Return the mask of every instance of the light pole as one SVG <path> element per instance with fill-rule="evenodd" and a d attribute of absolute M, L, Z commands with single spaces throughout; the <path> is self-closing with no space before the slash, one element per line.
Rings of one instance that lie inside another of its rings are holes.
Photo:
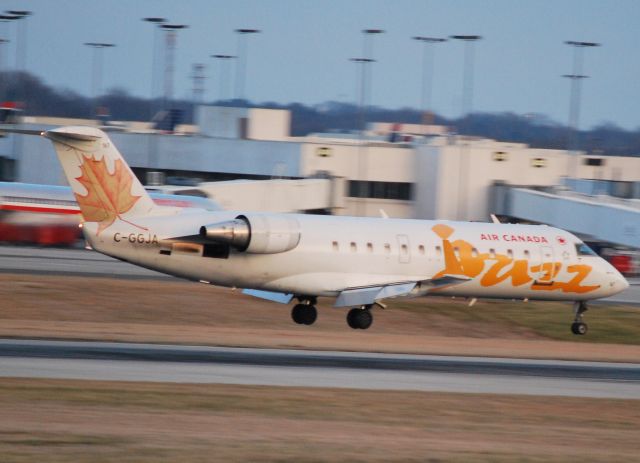
<path fill-rule="evenodd" d="M 247 35 L 261 33 L 259 29 L 242 28 L 234 30 L 238 35 L 237 52 L 236 54 L 238 58 L 236 62 L 236 90 L 235 94 L 236 99 L 245 99 L 245 95 L 246 73 L 248 57 L 247 56 L 247 41 L 246 39 Z"/>
<path fill-rule="evenodd" d="M 192 72 L 191 76 L 193 83 L 193 99 L 192 103 L 194 116 L 195 118 L 195 106 L 203 103 L 205 91 L 205 79 L 206 81 L 205 71 L 206 67 L 204 63 L 194 63 L 192 66 Z"/>
<path fill-rule="evenodd" d="M 462 110 L 462 117 L 464 117 L 471 114 L 473 105 L 473 94 L 474 72 L 474 43 L 482 38 L 480 35 L 454 35 L 449 37 L 456 40 L 464 41 L 465 47 L 464 52 L 463 77 Z"/>
<path fill-rule="evenodd" d="M 166 32 L 165 51 L 165 73 L 163 107 L 165 110 L 168 103 L 169 104 L 173 97 L 173 77 L 174 69 L 175 49 L 177 37 L 177 31 L 188 28 L 188 25 L 178 24 L 161 24 L 160 27 Z"/>
<path fill-rule="evenodd" d="M 23 10 L 8 10 L 4 13 L 13 17 L 12 19 L 17 20 L 16 41 L 16 71 L 20 71 L 24 72 L 26 68 L 27 40 L 27 24 L 26 19 L 33 14 L 31 11 Z M 27 108 L 26 100 L 28 99 L 28 91 L 26 79 L 23 78 L 20 85 L 18 86 L 19 90 L 18 99 L 22 101 L 22 108 L 26 114 Z"/>
<path fill-rule="evenodd" d="M 219 54 L 214 54 L 209 57 L 219 60 L 220 64 L 219 68 L 220 90 L 219 99 L 223 101 L 230 98 L 229 87 L 229 64 L 230 60 L 237 58 L 235 55 Z"/>
<path fill-rule="evenodd" d="M 358 191 L 359 201 L 357 202 L 356 215 L 362 216 L 366 215 L 364 200 L 369 194 L 366 180 L 367 174 L 367 159 L 365 134 L 367 119 L 367 112 L 370 101 L 370 94 L 372 78 L 371 66 L 376 60 L 374 59 L 373 42 L 374 37 L 385 32 L 384 29 L 368 28 L 362 30 L 363 38 L 362 58 L 351 58 L 350 60 L 358 65 L 360 69 L 359 115 L 359 135 L 358 152 L 357 156 L 358 162 L 357 174 L 359 179 L 359 186 Z"/>
<path fill-rule="evenodd" d="M 160 26 L 166 22 L 166 18 L 156 17 L 148 17 L 141 19 L 153 25 L 153 40 L 151 78 L 151 86 L 149 106 L 149 120 L 152 120 L 156 111 L 156 98 L 158 94 L 158 81 L 157 77 L 159 48 L 158 45 L 158 37 L 161 32 L 161 28 Z"/>
<path fill-rule="evenodd" d="M 26 69 L 26 52 L 27 48 L 26 39 L 27 32 L 26 27 L 26 19 L 33 14 L 31 11 L 21 10 L 6 10 L 6 14 L 14 16 L 19 20 L 18 25 L 19 29 L 17 33 L 19 37 L 16 46 L 16 69 L 23 71 Z"/>
<path fill-rule="evenodd" d="M 5 101 L 4 81 L 6 77 L 1 74 L 4 72 L 3 67 L 4 67 L 3 58 L 4 54 L 3 53 L 4 44 L 9 42 L 9 40 L 0 37 L 0 103 Z"/>
<path fill-rule="evenodd" d="M 91 90 L 94 103 L 93 113 L 96 118 L 98 116 L 99 100 L 102 90 L 102 79 L 103 59 L 103 55 L 102 51 L 106 48 L 111 48 L 115 47 L 115 44 L 109 43 L 88 42 L 83 44 L 93 49 L 92 66 L 92 86 Z"/>
<path fill-rule="evenodd" d="M 423 43 L 422 73 L 421 98 L 422 122 L 424 124 L 433 123 L 433 118 L 434 112 L 432 108 L 431 98 L 432 92 L 434 69 L 434 50 L 432 45 L 448 41 L 444 38 L 439 38 L 419 36 L 415 36 L 413 40 Z"/>
<path fill-rule="evenodd" d="M 373 40 L 374 36 L 384 33 L 385 30 L 370 28 L 362 30 L 363 36 L 363 52 L 362 57 L 365 61 L 362 61 L 362 82 L 364 98 L 363 101 L 363 126 L 361 130 L 365 130 L 366 120 L 366 113 L 371 100 L 372 74 L 370 64 L 371 63 L 375 62 L 373 46 L 374 44 Z"/>
<path fill-rule="evenodd" d="M 583 55 L 583 49 L 589 47 L 599 47 L 601 44 L 593 42 L 575 41 L 565 41 L 565 44 L 574 47 L 572 74 L 562 75 L 571 80 L 570 101 L 567 148 L 571 157 L 570 175 L 575 179 L 577 175 L 579 142 L 579 121 L 580 109 L 581 87 L 581 81 L 589 76 L 582 75 Z"/>
<path fill-rule="evenodd" d="M 471 115 L 473 103 L 474 54 L 474 43 L 482 38 L 480 35 L 451 35 L 451 39 L 463 41 L 465 46 L 464 52 L 463 75 L 462 110 L 461 121 L 459 125 L 462 126 L 465 119 Z M 459 168 L 459 181 L 457 210 L 457 216 L 458 220 L 468 220 L 468 206 L 467 208 L 469 162 L 468 157 L 468 147 L 466 142 L 462 141 L 460 145 Z M 461 132 L 461 126 L 458 131 Z"/>
<path fill-rule="evenodd" d="M 350 58 L 350 61 L 355 63 L 358 67 L 359 71 L 359 88 L 358 105 L 359 109 L 358 134 L 357 167 L 357 176 L 359 180 L 358 187 L 358 201 L 356 204 L 356 215 L 361 216 L 365 213 L 363 201 L 367 197 L 368 193 L 367 184 L 365 180 L 366 174 L 365 144 L 364 133 L 365 129 L 366 95 L 365 79 L 366 67 L 376 61 L 370 58 Z"/>
<path fill-rule="evenodd" d="M 7 77 L 6 72 L 9 68 L 7 59 L 7 70 L 3 69 L 5 68 L 4 54 L 2 53 L 2 49 L 0 49 L 0 73 L 5 73 L 5 75 L 0 75 L 0 99 L 7 99 L 7 95 L 5 95 L 6 89 L 4 83 Z M 19 16 L 3 14 L 0 17 L 0 23 L 7 24 L 20 18 Z M 7 38 L 0 38 L 0 48 L 4 48 L 4 44 L 10 43 L 10 40 L 8 38 L 10 35 L 10 30 L 7 30 L 6 33 Z"/>
<path fill-rule="evenodd" d="M 370 58 L 350 58 L 349 60 L 358 66 L 359 73 L 357 81 L 359 82 L 358 91 L 358 98 L 359 116 L 358 127 L 359 137 L 362 138 L 365 130 L 366 93 L 365 77 L 366 71 L 366 66 L 371 63 L 375 62 L 375 60 Z"/>

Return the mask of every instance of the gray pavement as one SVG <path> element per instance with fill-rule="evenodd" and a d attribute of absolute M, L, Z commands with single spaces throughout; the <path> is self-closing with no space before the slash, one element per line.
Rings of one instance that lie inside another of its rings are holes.
<path fill-rule="evenodd" d="M 67 275 L 92 276 L 101 276 L 119 278 L 154 278 L 165 279 L 173 277 L 149 270 L 106 256 L 94 251 L 84 249 L 48 248 L 13 246 L 0 246 L 0 272 L 5 273 L 63 274 Z"/>
<path fill-rule="evenodd" d="M 533 360 L 340 352 L 302 351 L 267 349 L 248 349 L 119 343 L 102 343 L 0 340 L 0 377 L 23 377 L 91 380 L 171 382 L 343 388 L 358 389 L 537 395 L 601 398 L 640 399 L 640 364 Z"/>

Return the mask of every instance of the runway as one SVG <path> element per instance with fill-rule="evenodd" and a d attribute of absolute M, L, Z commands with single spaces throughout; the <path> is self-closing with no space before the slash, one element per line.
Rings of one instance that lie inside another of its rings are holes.
<path fill-rule="evenodd" d="M 96 252 L 83 249 L 68 249 L 7 246 L 0 246 L 0 273 L 59 274 L 74 276 L 86 276 L 133 279 L 137 278 L 146 279 L 174 279 L 174 277 L 140 267 L 105 256 Z M 616 303 L 632 305 L 640 305 L 640 280 L 630 280 L 631 285 L 627 290 L 612 297 L 595 301 L 591 303 Z"/>
<path fill-rule="evenodd" d="M 73 342 L 22 340 L 0 340 L 0 377 L 19 377 L 64 379 L 193 383 L 345 388 L 358 389 L 537 395 L 601 398 L 640 399 L 640 364 L 527 360 L 516 359 L 362 353 L 327 351 L 307 351 L 118 343 Z"/>
<path fill-rule="evenodd" d="M 58 274 L 74 276 L 86 276 L 120 278 L 170 279 L 174 277 L 133 265 L 101 254 L 97 252 L 84 249 L 43 248 L 22 246 L 0 246 L 0 273 Z"/>

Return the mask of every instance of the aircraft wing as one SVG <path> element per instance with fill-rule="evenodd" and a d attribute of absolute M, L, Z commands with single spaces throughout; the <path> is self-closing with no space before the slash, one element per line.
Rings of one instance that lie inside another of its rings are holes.
<path fill-rule="evenodd" d="M 471 278 L 458 276 L 445 275 L 435 279 L 425 280 L 420 283 L 424 286 L 426 290 L 436 290 L 441 289 L 466 282 L 471 280 Z"/>
<path fill-rule="evenodd" d="M 341 291 L 335 302 L 334 306 L 338 307 L 371 305 L 378 301 L 389 298 L 404 296 L 423 294 L 427 293 L 431 290 L 435 290 L 454 285 L 463 283 L 470 280 L 469 278 L 462 278 L 454 276 L 445 276 L 434 279 L 429 279 L 417 281 L 401 282 L 366 287 L 350 288 Z"/>
<path fill-rule="evenodd" d="M 242 292 L 244 294 L 263 299 L 284 304 L 288 304 L 293 298 L 293 294 L 287 294 L 275 292 L 259 290 L 247 289 L 243 289 Z"/>
<path fill-rule="evenodd" d="M 376 286 L 355 288 L 351 288 L 341 291 L 335 302 L 334 307 L 339 307 L 371 305 L 377 301 L 387 298 L 408 295 L 416 286 L 419 282 L 402 282 L 398 283 L 380 286 Z"/>
<path fill-rule="evenodd" d="M 335 302 L 334 307 L 353 307 L 371 305 L 384 299 L 413 295 L 414 296 L 427 294 L 432 291 L 434 291 L 469 281 L 471 278 L 464 278 L 456 276 L 446 276 L 433 279 L 429 279 L 414 281 L 391 282 L 387 284 L 347 288 L 341 291 L 337 297 Z M 281 303 L 288 303 L 293 299 L 294 295 L 268 291 L 244 289 L 242 293 L 255 297 Z M 179 239 L 190 238 L 188 237 L 183 237 Z"/>

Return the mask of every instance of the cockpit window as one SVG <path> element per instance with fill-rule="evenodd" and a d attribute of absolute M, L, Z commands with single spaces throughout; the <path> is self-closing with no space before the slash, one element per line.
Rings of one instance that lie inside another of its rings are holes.
<path fill-rule="evenodd" d="M 595 256 L 596 254 L 591 248 L 584 243 L 576 243 L 576 251 L 578 256 Z"/>

